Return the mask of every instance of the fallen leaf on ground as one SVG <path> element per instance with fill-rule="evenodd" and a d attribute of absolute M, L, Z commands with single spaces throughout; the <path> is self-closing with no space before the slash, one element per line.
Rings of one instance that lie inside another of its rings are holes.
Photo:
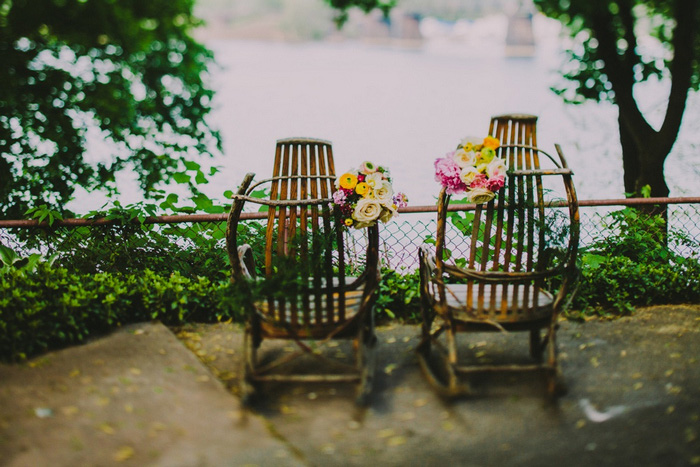
<path fill-rule="evenodd" d="M 406 437 L 402 436 L 395 436 L 388 439 L 387 444 L 389 446 L 398 446 L 406 444 L 407 440 Z"/>
<path fill-rule="evenodd" d="M 134 449 L 130 446 L 122 446 L 115 452 L 114 456 L 114 460 L 118 462 L 123 462 L 133 457 L 135 453 Z"/>
<path fill-rule="evenodd" d="M 108 423 L 106 422 L 102 422 L 98 427 L 98 429 L 106 434 L 111 435 L 115 433 L 115 429 Z"/>

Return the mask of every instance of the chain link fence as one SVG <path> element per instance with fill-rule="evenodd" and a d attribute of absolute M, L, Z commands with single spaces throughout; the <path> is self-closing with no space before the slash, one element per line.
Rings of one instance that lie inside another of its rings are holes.
<path fill-rule="evenodd" d="M 225 238 L 226 214 L 210 215 L 188 215 L 148 218 L 144 223 L 120 224 L 105 220 L 72 219 L 55 222 L 53 226 L 38 225 L 36 221 L 0 221 L 0 244 L 11 249 L 21 258 L 36 252 L 46 256 L 62 251 L 62 262 L 87 271 L 109 270 L 110 259 L 120 254 L 120 261 L 129 263 L 133 268 L 149 268 L 162 270 L 195 271 L 227 268 Z M 404 209 L 396 220 L 380 227 L 380 253 L 383 266 L 400 271 L 412 271 L 418 266 L 418 247 L 434 238 L 436 227 L 435 207 L 424 206 Z M 680 234 L 669 237 L 669 248 L 677 254 L 687 257 L 698 257 L 700 253 L 697 246 L 700 242 L 700 198 L 653 199 L 654 204 L 666 204 L 668 208 L 668 230 Z M 624 207 L 639 204 L 638 200 L 595 200 L 580 202 L 581 225 L 580 250 L 602 239 L 619 233 L 609 227 L 608 214 Z M 239 236 L 254 244 L 263 241 L 265 213 L 245 213 Z M 461 231 L 448 222 L 447 240 L 455 256 L 465 256 L 466 252 Z M 364 245 L 363 231 L 348 232 L 350 245 L 357 251 L 363 251 Z"/>

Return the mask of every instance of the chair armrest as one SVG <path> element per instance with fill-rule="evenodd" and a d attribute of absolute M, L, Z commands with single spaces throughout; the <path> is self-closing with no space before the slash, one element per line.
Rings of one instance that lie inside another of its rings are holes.
<path fill-rule="evenodd" d="M 239 188 L 237 195 L 234 195 L 234 201 L 231 207 L 227 220 L 227 225 L 225 234 L 227 247 L 227 251 L 232 272 L 231 280 L 234 281 L 241 279 L 246 275 L 241 264 L 241 259 L 237 243 L 237 227 L 245 200 L 235 198 L 246 193 L 254 177 L 254 173 L 248 173 L 244 178 Z"/>
<path fill-rule="evenodd" d="M 487 282 L 520 282 L 539 279 L 543 279 L 554 276 L 560 275 L 566 271 L 566 267 L 561 267 L 549 268 L 532 272 L 513 272 L 491 271 L 478 271 L 473 269 L 463 268 L 450 264 L 445 264 L 443 267 L 445 273 L 457 278 Z"/>
<path fill-rule="evenodd" d="M 423 271 L 428 275 L 426 278 L 434 275 L 437 268 L 436 261 L 436 257 L 434 252 L 430 246 L 426 244 L 422 244 L 419 249 L 419 264 L 422 276 Z"/>
<path fill-rule="evenodd" d="M 530 169 L 512 170 L 506 173 L 516 176 L 537 176 L 560 175 L 573 175 L 573 171 L 568 168 L 558 168 L 554 169 Z"/>
<path fill-rule="evenodd" d="M 237 250 L 239 261 L 242 267 L 242 272 L 244 277 L 251 279 L 255 279 L 257 275 L 256 271 L 254 258 L 252 249 L 250 245 L 246 244 L 239 246 Z"/>
<path fill-rule="evenodd" d="M 297 200 L 271 200 L 251 197 L 246 195 L 238 194 L 232 195 L 232 199 L 242 202 L 250 202 L 263 205 L 272 206 L 283 206 L 288 207 L 288 206 L 311 205 L 319 205 L 332 202 L 332 198 L 320 198 Z"/>

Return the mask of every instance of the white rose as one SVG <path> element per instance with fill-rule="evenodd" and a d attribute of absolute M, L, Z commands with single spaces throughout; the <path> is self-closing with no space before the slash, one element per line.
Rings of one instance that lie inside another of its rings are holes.
<path fill-rule="evenodd" d="M 377 200 L 369 198 L 363 198 L 358 201 L 353 213 L 353 217 L 357 223 L 355 226 L 359 228 L 365 227 L 377 220 L 382 210 L 382 206 Z"/>
<path fill-rule="evenodd" d="M 375 199 L 377 199 L 380 203 L 385 204 L 391 204 L 393 195 L 394 194 L 393 189 L 391 183 L 383 179 L 382 182 L 378 186 L 374 188 L 373 194 Z"/>
<path fill-rule="evenodd" d="M 503 160 L 498 158 L 494 158 L 488 165 L 486 168 L 486 173 L 489 178 L 497 177 L 501 176 L 505 176 L 506 172 L 506 166 Z"/>
<path fill-rule="evenodd" d="M 467 151 L 463 148 L 458 148 L 454 153 L 453 158 L 459 167 L 464 169 L 465 168 L 475 165 L 476 159 L 476 153 L 472 151 Z"/>
<path fill-rule="evenodd" d="M 495 194 L 486 188 L 482 187 L 478 187 L 480 188 L 475 188 L 467 192 L 467 196 L 470 201 L 475 204 L 481 204 L 486 203 L 492 200 L 495 196 Z"/>
<path fill-rule="evenodd" d="M 474 181 L 474 179 L 479 173 L 476 168 L 472 166 L 472 167 L 464 167 L 460 173 L 460 177 L 464 184 L 468 186 Z"/>

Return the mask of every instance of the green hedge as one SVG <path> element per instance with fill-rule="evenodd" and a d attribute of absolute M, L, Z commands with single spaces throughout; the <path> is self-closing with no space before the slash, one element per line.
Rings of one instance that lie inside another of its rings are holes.
<path fill-rule="evenodd" d="M 204 230 L 195 234 L 196 244 L 180 248 L 167 264 L 166 255 L 156 255 L 161 261 L 150 262 L 153 253 L 169 242 L 168 238 L 139 228 L 132 235 L 123 237 L 119 248 L 91 248 L 105 237 L 98 231 L 90 231 L 89 248 L 66 243 L 57 256 L 46 258 L 36 255 L 21 259 L 10 249 L 0 244 L 0 361 L 17 361 L 44 351 L 78 343 L 128 323 L 159 320 L 167 325 L 177 325 L 188 322 L 241 321 L 244 298 L 242 291 L 229 284 L 227 266 L 222 247 Z M 588 315 L 617 316 L 630 313 L 636 306 L 700 302 L 700 261 L 697 255 L 682 258 L 667 247 L 667 242 L 682 243 L 691 251 L 700 251 L 698 243 L 677 232 L 666 232 L 662 219 L 642 216 L 637 210 L 626 209 L 610 214 L 607 234 L 580 252 L 581 279 L 568 316 L 576 318 Z M 395 319 L 412 322 L 420 322 L 419 278 L 417 272 L 383 269 L 377 304 L 378 320 Z M 243 233 L 254 242 L 260 239 L 259 227 L 255 224 Z M 92 252 L 117 251 L 108 260 Z M 80 253 L 71 265 L 71 251 Z M 144 269 L 151 263 L 157 270 Z M 98 264 L 103 272 L 95 271 Z"/>
<path fill-rule="evenodd" d="M 128 323 L 158 320 L 167 325 L 176 325 L 188 322 L 213 322 L 231 319 L 240 320 L 241 313 L 228 283 L 215 283 L 206 278 L 187 279 L 177 272 L 165 277 L 148 270 L 131 274 L 100 273 L 92 275 L 74 274 L 63 268 L 52 268 L 47 264 L 40 264 L 35 270 L 12 269 L 2 274 L 0 285 L 0 359 L 4 361 L 16 361 L 47 350 L 79 343 L 93 335 L 98 335 Z"/>

